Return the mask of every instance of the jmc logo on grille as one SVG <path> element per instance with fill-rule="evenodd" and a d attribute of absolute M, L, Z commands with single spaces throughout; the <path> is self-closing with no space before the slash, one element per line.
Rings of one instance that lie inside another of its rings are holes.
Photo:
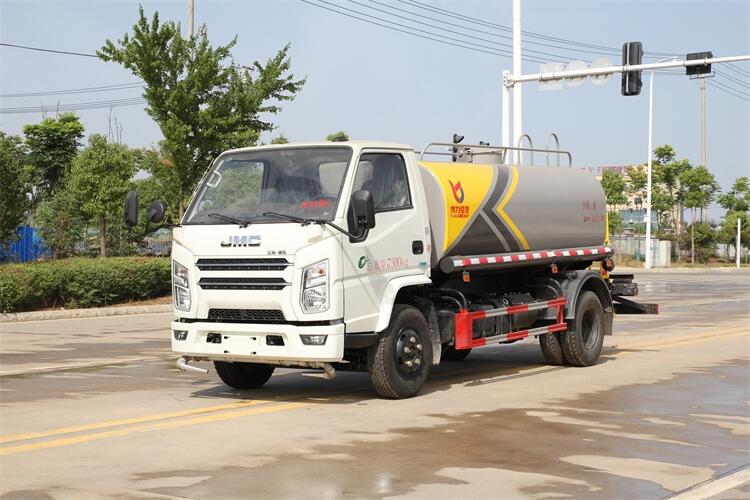
<path fill-rule="evenodd" d="M 227 241 L 222 241 L 221 244 L 222 247 L 241 247 L 256 246 L 260 246 L 261 242 L 261 237 L 258 235 L 235 235 L 228 237 Z"/>

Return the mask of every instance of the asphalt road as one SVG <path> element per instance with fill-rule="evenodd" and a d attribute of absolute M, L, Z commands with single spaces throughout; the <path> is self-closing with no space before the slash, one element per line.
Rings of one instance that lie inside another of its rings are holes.
<path fill-rule="evenodd" d="M 640 273 L 641 300 L 661 303 L 660 316 L 618 316 L 599 365 L 587 368 L 546 367 L 534 341 L 475 350 L 465 361 L 440 365 L 419 397 L 402 401 L 377 400 L 365 374 L 342 373 L 332 382 L 280 369 L 263 389 L 243 392 L 226 388 L 214 375 L 179 373 L 169 350 L 168 314 L 10 323 L 0 323 L 0 498 L 380 498 L 535 498 L 564 496 L 578 498 L 750 498 L 750 272 Z"/>

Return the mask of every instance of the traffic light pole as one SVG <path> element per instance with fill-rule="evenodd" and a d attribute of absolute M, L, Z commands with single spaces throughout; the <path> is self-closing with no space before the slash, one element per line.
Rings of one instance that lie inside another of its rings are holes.
<path fill-rule="evenodd" d="M 538 73 L 526 75 L 509 75 L 505 80 L 505 84 L 512 87 L 516 84 L 534 81 L 546 81 L 580 77 L 601 75 L 634 71 L 651 70 L 679 67 L 686 67 L 743 61 L 750 60 L 750 55 L 720 57 L 686 60 L 677 60 L 665 62 L 651 63 L 635 65 L 630 65 L 612 66 L 600 68 L 590 68 L 578 70 L 568 70 Z"/>
<path fill-rule="evenodd" d="M 517 84 L 535 81 L 541 82 L 548 81 L 635 71 L 651 70 L 649 94 L 649 123 L 647 183 L 646 224 L 646 257 L 645 268 L 651 268 L 651 206 L 652 136 L 653 114 L 653 90 L 654 74 L 656 70 L 665 68 L 701 66 L 750 60 L 750 54 L 740 56 L 718 57 L 710 57 L 698 59 L 662 61 L 646 64 L 614 66 L 599 68 L 590 68 L 578 70 L 568 70 L 538 73 L 526 75 L 516 75 L 503 72 L 502 114 L 502 135 L 501 142 L 503 146 L 515 146 L 510 143 L 510 138 L 522 133 L 514 129 L 512 137 L 510 133 L 510 89 Z M 514 114 L 518 112 L 514 108 Z M 517 119 L 514 115 L 514 123 Z"/>

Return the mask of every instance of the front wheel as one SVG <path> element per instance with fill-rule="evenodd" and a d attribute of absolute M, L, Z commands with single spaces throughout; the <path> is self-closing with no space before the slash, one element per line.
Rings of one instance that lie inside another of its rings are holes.
<path fill-rule="evenodd" d="M 565 360 L 572 366 L 591 366 L 597 362 L 603 346 L 605 327 L 605 318 L 602 305 L 597 295 L 590 291 L 583 291 L 579 296 L 577 301 L 574 319 L 568 323 L 568 331 L 560 335 Z"/>
<path fill-rule="evenodd" d="M 235 362 L 214 361 L 214 365 L 217 373 L 222 381 L 229 386 L 239 390 L 259 388 L 264 385 L 271 377 L 275 367 L 271 365 L 253 363 Z"/>
<path fill-rule="evenodd" d="M 382 397 L 393 399 L 401 399 L 414 396 L 421 388 L 428 376 L 432 363 L 432 349 L 428 326 L 421 312 L 414 307 L 400 304 L 394 306 L 389 326 L 380 335 L 376 344 L 368 349 L 367 356 L 368 369 L 374 389 Z"/>

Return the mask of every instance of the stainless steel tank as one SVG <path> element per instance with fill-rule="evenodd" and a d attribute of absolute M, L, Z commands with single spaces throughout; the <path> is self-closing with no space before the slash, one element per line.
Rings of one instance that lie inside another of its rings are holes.
<path fill-rule="evenodd" d="M 442 257 L 459 255 L 466 256 L 583 247 L 603 244 L 606 237 L 606 207 L 603 189 L 594 176 L 580 169 L 555 167 L 536 167 L 466 163 L 435 163 L 422 161 L 420 166 L 427 202 L 431 227 L 433 267 L 437 267 Z"/>

